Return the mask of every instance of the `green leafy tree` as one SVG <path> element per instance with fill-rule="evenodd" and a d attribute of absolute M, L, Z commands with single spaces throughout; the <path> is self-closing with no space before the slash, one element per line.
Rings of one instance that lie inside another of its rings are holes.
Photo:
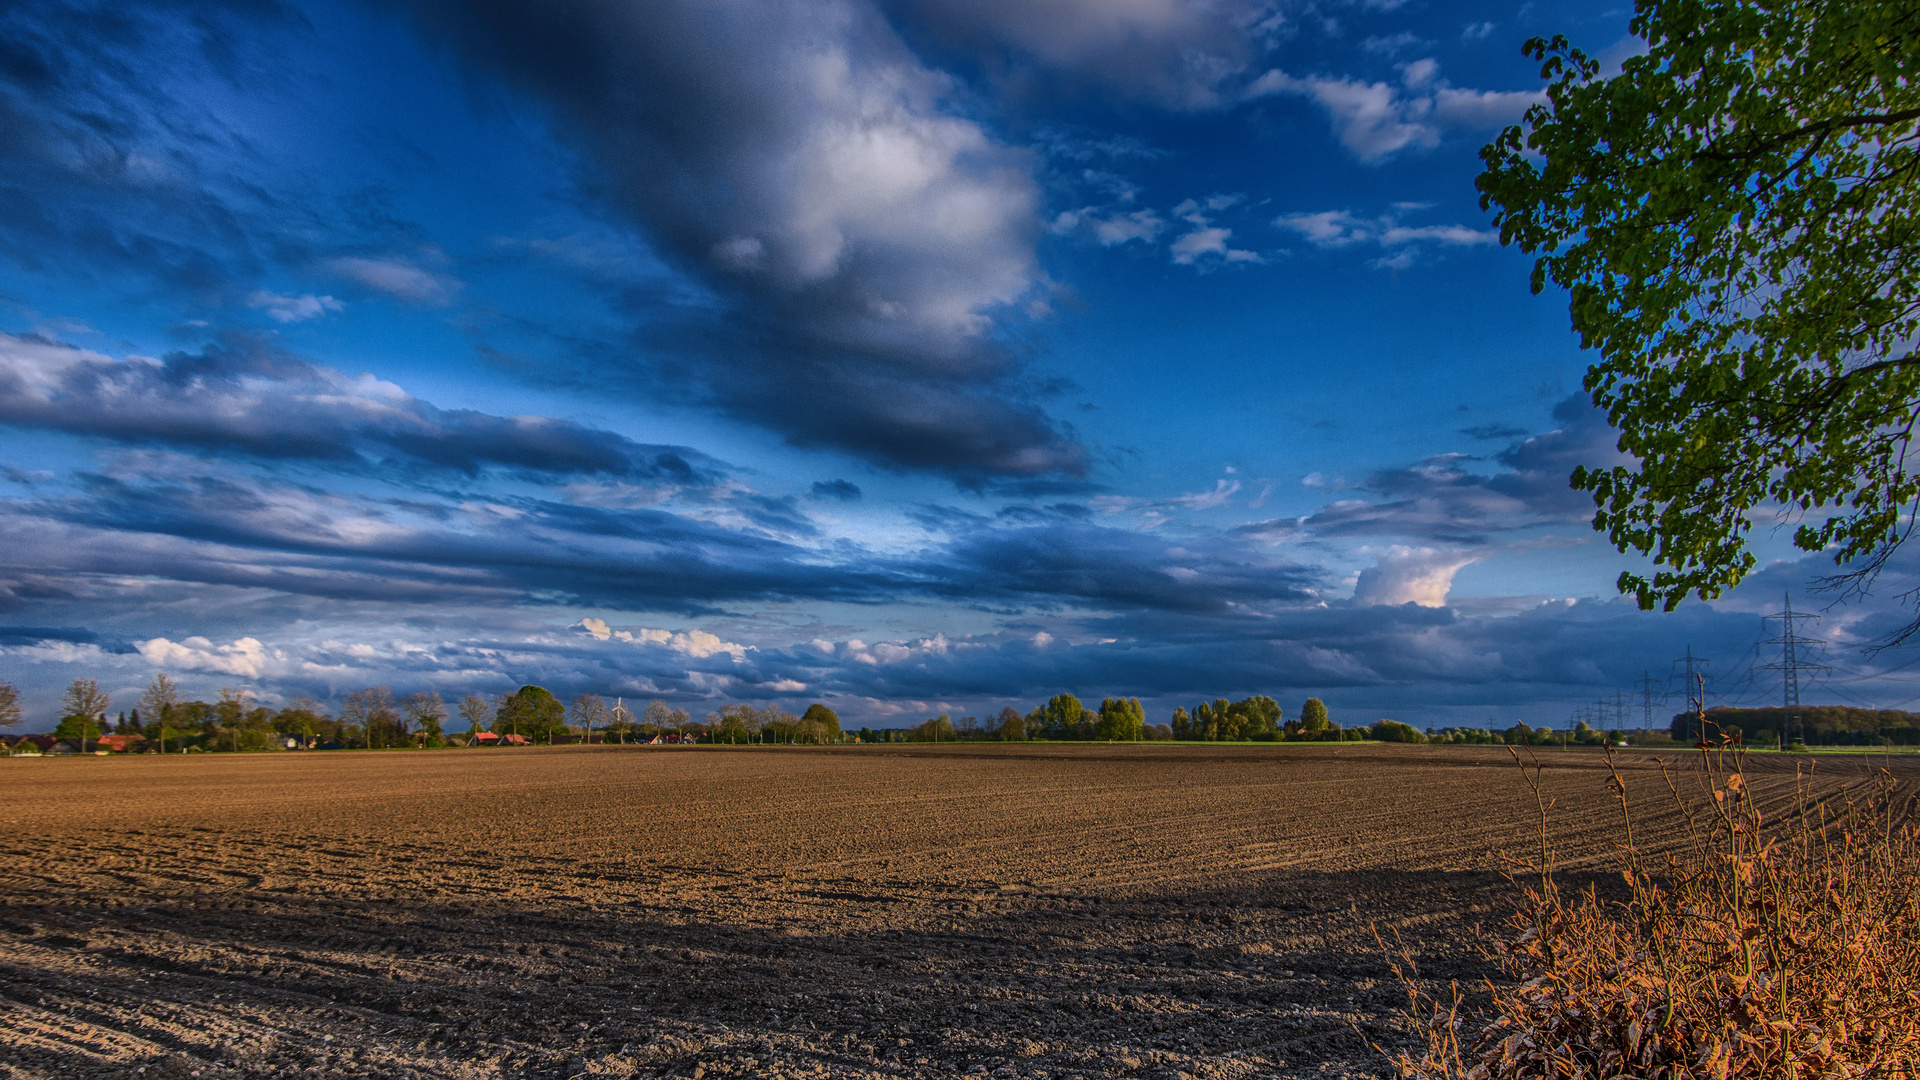
<path fill-rule="evenodd" d="M 1283 709 L 1272 697 L 1261 695 L 1247 698 L 1232 705 L 1230 709 L 1239 719 L 1240 738 L 1256 740 L 1270 740 L 1276 737 L 1283 719 Z"/>
<path fill-rule="evenodd" d="M 1086 711 L 1077 697 L 1066 692 L 1055 696 L 1028 716 L 1028 728 L 1030 736 L 1037 732 L 1041 737 L 1053 739 L 1069 739 L 1074 737 Z"/>
<path fill-rule="evenodd" d="M 1299 737 L 1309 740 L 1323 740 L 1333 728 L 1326 706 L 1320 699 L 1314 697 L 1306 700 L 1302 705 L 1299 716 Z"/>
<path fill-rule="evenodd" d="M 273 727 L 276 732 L 298 738 L 303 745 L 313 745 L 332 720 L 324 706 L 316 699 L 308 695 L 298 695 L 291 699 L 274 717 Z"/>
<path fill-rule="evenodd" d="M 1599 356 L 1584 385 L 1615 426 L 1630 464 L 1578 469 L 1572 483 L 1595 497 L 1595 524 L 1620 550 L 1652 556 L 1656 573 L 1623 572 L 1617 584 L 1646 608 L 1717 596 L 1755 567 L 1746 539 L 1757 520 L 1794 523 L 1793 542 L 1850 568 L 1831 583 L 1864 589 L 1907 534 L 1920 483 L 1910 470 L 1920 386 L 1920 63 L 1913 3 L 1846 0 L 1638 0 L 1630 29 L 1648 45 L 1615 75 L 1560 37 L 1524 46 L 1549 81 L 1547 100 L 1483 150 L 1482 203 L 1493 210 L 1503 240 L 1537 256 L 1531 283 L 1538 293 L 1549 281 L 1570 291 L 1573 327 Z"/>
<path fill-rule="evenodd" d="M 1123 699 L 1109 698 L 1102 701 L 1095 727 L 1094 736 L 1099 739 L 1111 741 L 1137 741 L 1145 727 L 1144 711 L 1138 699 Z"/>
<path fill-rule="evenodd" d="M 106 722 L 105 715 L 111 704 L 111 697 L 92 679 L 76 678 L 64 692 L 62 701 L 63 715 L 55 733 L 58 738 L 78 738 L 82 754 L 87 752 L 89 739 L 100 734 Z"/>
<path fill-rule="evenodd" d="M 1177 740 L 1189 740 L 1194 738 L 1192 718 L 1184 707 L 1176 707 L 1171 717 L 1170 728 L 1173 738 Z"/>
<path fill-rule="evenodd" d="M 1003 708 L 995 718 L 993 725 L 1001 741 L 1025 741 L 1027 737 L 1025 718 L 1015 709 L 1010 706 Z"/>
<path fill-rule="evenodd" d="M 565 728 L 566 708 L 550 692 L 540 686 L 528 685 L 501 699 L 496 714 L 493 730 L 499 734 L 518 734 L 534 742 L 542 741 L 551 742 L 552 736 Z"/>
<path fill-rule="evenodd" d="M 812 703 L 800 717 L 803 722 L 811 722 L 819 724 L 826 734 L 826 741 L 830 742 L 837 741 L 842 731 L 840 719 L 835 711 L 821 703 Z"/>
<path fill-rule="evenodd" d="M 1383 718 L 1369 727 L 1369 737 L 1377 741 L 1395 743 L 1420 743 L 1426 741 L 1426 737 L 1408 724 Z"/>

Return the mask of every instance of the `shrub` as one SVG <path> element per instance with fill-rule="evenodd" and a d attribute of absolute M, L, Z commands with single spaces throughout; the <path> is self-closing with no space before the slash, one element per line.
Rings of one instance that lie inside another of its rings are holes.
<path fill-rule="evenodd" d="M 1378 741 L 1398 743 L 1419 743 L 1425 741 L 1425 737 L 1414 728 L 1404 723 L 1387 719 L 1382 719 L 1374 723 L 1368 730 L 1368 737 Z"/>
<path fill-rule="evenodd" d="M 1608 786 L 1620 800 L 1627 831 L 1618 869 L 1630 892 L 1625 900 L 1602 900 L 1592 884 L 1569 897 L 1556 880 L 1544 845 L 1548 806 L 1537 768 L 1525 772 L 1540 805 L 1541 856 L 1520 866 L 1528 883 L 1509 925 L 1514 937 L 1492 953 L 1508 981 L 1485 984 L 1490 1003 L 1483 1013 L 1466 1016 L 1457 984 L 1448 1003 L 1429 996 L 1414 983 L 1411 956 L 1402 950 L 1396 969 L 1408 989 L 1410 1015 L 1426 1035 L 1426 1048 L 1393 1059 L 1402 1076 L 1422 1080 L 1512 1080 L 1541 1077 L 1756 1080 L 1784 1077 L 1913 1078 L 1920 1069 L 1920 912 L 1920 844 L 1915 798 L 1885 773 L 1830 800 L 1814 801 L 1802 784 L 1795 804 L 1776 817 L 1763 814 L 1729 742 L 1704 750 L 1703 803 L 1683 797 L 1671 774 L 1666 778 L 1684 813 L 1685 841 L 1658 866 L 1636 849 L 1623 778 L 1613 766 Z"/>

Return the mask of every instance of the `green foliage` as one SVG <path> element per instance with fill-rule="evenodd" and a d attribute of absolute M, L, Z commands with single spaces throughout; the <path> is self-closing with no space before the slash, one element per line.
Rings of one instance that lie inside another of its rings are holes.
<path fill-rule="evenodd" d="M 1271 697 L 1254 696 L 1237 702 L 1222 698 L 1196 705 L 1190 714 L 1185 708 L 1176 708 L 1171 718 L 1170 733 L 1173 739 L 1196 741 L 1270 740 L 1277 737 L 1283 716 L 1281 707 Z"/>
<path fill-rule="evenodd" d="M 835 711 L 821 703 L 812 703 L 799 718 L 804 722 L 817 723 L 825 733 L 827 742 L 831 742 L 838 739 L 842 731 L 840 719 Z"/>
<path fill-rule="evenodd" d="M 1143 707 L 1137 698 L 1129 699 L 1109 698 L 1102 701 L 1094 727 L 1094 737 L 1105 741 L 1137 741 L 1145 727 L 1145 716 Z"/>
<path fill-rule="evenodd" d="M 1024 741 L 1027 737 L 1025 720 L 1018 711 L 1009 706 L 1004 708 L 994 719 L 993 728 L 1001 741 Z"/>
<path fill-rule="evenodd" d="M 492 730 L 498 734 L 518 734 L 534 742 L 551 742 L 553 735 L 564 731 L 566 708 L 550 692 L 539 686 L 528 685 L 501 699 L 497 708 Z"/>
<path fill-rule="evenodd" d="M 1316 697 L 1306 699 L 1301 708 L 1300 715 L 1301 732 L 1311 739 L 1332 727 L 1326 707 L 1322 701 Z"/>
<path fill-rule="evenodd" d="M 1732 734 L 1749 745 L 1771 745 L 1783 739 L 1805 739 L 1814 745 L 1920 745 L 1920 714 L 1899 710 L 1879 710 L 1839 706 L 1806 706 L 1789 709 L 1774 707 L 1752 709 L 1717 707 L 1707 710 L 1707 721 L 1713 726 L 1708 735 Z M 1695 714 L 1688 712 L 1674 716 L 1669 730 L 1676 741 L 1693 744 L 1701 735 Z"/>
<path fill-rule="evenodd" d="M 1377 721 L 1368 728 L 1368 737 L 1376 741 L 1395 743 L 1422 743 L 1426 741 L 1425 736 L 1408 724 L 1387 719 Z"/>
<path fill-rule="evenodd" d="M 958 741 L 958 737 L 948 715 L 944 713 L 936 717 L 925 721 L 913 728 L 908 734 L 907 739 L 911 742 L 928 742 L 949 743 Z"/>
<path fill-rule="evenodd" d="M 1086 711 L 1077 697 L 1066 692 L 1055 696 L 1028 716 L 1028 731 L 1030 736 L 1035 735 L 1051 739 L 1070 739 L 1076 737 L 1079 726 L 1085 717 Z"/>
<path fill-rule="evenodd" d="M 1863 586 L 1905 536 L 1907 511 L 1920 497 L 1920 481 L 1908 472 L 1920 375 L 1912 344 L 1920 329 L 1920 67 L 1912 2 L 1697 0 L 1685 3 L 1639 0 L 1630 28 L 1649 45 L 1613 78 L 1600 78 L 1600 64 L 1558 37 L 1525 45 L 1550 83 L 1547 101 L 1481 151 L 1487 168 L 1476 182 L 1506 241 L 1537 255 L 1532 284 L 1537 293 L 1550 281 L 1570 291 L 1572 323 L 1586 346 L 1600 351 L 1584 385 L 1617 428 L 1635 464 L 1575 471 L 1574 486 L 1594 493 L 1595 523 L 1621 551 L 1651 555 L 1661 568 L 1651 578 L 1626 571 L 1618 584 L 1645 608 L 1720 595 L 1755 566 L 1746 535 L 1774 507 L 1799 524 L 1792 541 L 1806 551 L 1828 551 Z"/>

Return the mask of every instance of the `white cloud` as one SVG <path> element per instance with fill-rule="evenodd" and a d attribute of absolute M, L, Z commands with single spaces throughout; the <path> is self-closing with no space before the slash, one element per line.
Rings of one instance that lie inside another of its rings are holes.
<path fill-rule="evenodd" d="M 30 662 L 79 663 L 99 663 L 109 656 L 97 645 L 47 639 L 30 645 L 16 647 L 6 650 L 7 654 Z"/>
<path fill-rule="evenodd" d="M 1419 244 L 1430 244 L 1446 247 L 1468 247 L 1498 244 L 1498 234 L 1493 231 L 1458 225 L 1411 226 L 1400 223 L 1400 213 L 1425 208 L 1417 205 L 1397 205 L 1395 213 L 1367 219 L 1341 210 L 1281 215 L 1272 222 L 1276 226 L 1298 234 L 1316 247 L 1324 249 L 1338 249 L 1356 245 L 1375 246 L 1388 251 L 1368 264 L 1377 268 L 1404 269 L 1416 262 Z"/>
<path fill-rule="evenodd" d="M 1495 23 L 1488 21 L 1475 23 L 1468 24 L 1462 29 L 1461 37 L 1463 41 L 1473 41 L 1485 39 L 1495 30 Z"/>
<path fill-rule="evenodd" d="M 1360 572 L 1355 585 L 1354 603 L 1365 606 L 1413 604 L 1428 607 L 1445 607 L 1454 576 L 1461 569 L 1479 560 L 1476 555 L 1427 547 L 1412 547 L 1396 545 L 1378 554 L 1373 565 Z"/>
<path fill-rule="evenodd" d="M 1363 161 L 1376 162 L 1408 147 L 1430 148 L 1438 144 L 1443 131 L 1453 128 L 1494 126 L 1517 121 L 1528 106 L 1544 98 L 1541 93 L 1464 90 L 1450 87 L 1438 75 L 1438 62 L 1428 57 L 1402 66 L 1402 85 L 1320 76 L 1298 78 L 1274 68 L 1248 86 L 1247 99 L 1286 94 L 1312 99 L 1328 112 L 1339 142 Z"/>
<path fill-rule="evenodd" d="M 737 662 L 744 662 L 748 646 L 728 642 L 711 633 L 698 629 L 676 632 L 663 629 L 643 628 L 633 632 L 613 630 L 603 619 L 588 617 L 573 625 L 598 641 L 617 641 L 638 646 L 649 645 L 662 646 L 688 657 L 702 659 L 721 654 L 728 654 Z"/>
<path fill-rule="evenodd" d="M 443 306 L 450 303 L 462 286 L 457 279 L 420 268 L 407 261 L 395 259 L 373 259 L 357 257 L 341 257 L 330 260 L 328 264 L 334 271 L 365 286 L 410 303 L 427 306 Z"/>
<path fill-rule="evenodd" d="M 259 678 L 266 672 L 269 656 L 261 642 L 251 637 L 243 637 L 227 645 L 215 646 L 208 638 L 192 636 L 177 643 L 161 636 L 135 645 L 140 654 L 155 667 L 217 672 L 251 678 Z"/>
<path fill-rule="evenodd" d="M 1264 260 L 1254 251 L 1231 248 L 1229 242 L 1233 230 L 1211 224 L 1209 213 L 1227 209 L 1242 201 L 1242 195 L 1215 194 L 1204 200 L 1187 199 L 1172 209 L 1174 216 L 1193 225 L 1194 229 L 1175 240 L 1170 248 L 1171 261 L 1180 265 L 1193 265 L 1205 257 L 1215 257 L 1227 263 L 1246 262 L 1256 263 Z"/>
<path fill-rule="evenodd" d="M 326 313 L 343 311 L 345 305 L 330 295 L 320 296 L 309 294 L 297 296 L 284 296 L 265 291 L 256 291 L 250 295 L 247 302 L 250 307 L 263 310 L 272 318 L 283 323 L 291 323 L 316 318 Z"/>

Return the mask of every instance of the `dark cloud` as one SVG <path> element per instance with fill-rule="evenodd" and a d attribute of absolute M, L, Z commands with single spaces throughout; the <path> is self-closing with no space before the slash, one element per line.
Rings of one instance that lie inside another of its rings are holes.
<path fill-rule="evenodd" d="M 886 6 L 906 19 L 907 24 L 946 47 L 967 50 L 1004 88 L 1029 93 L 1041 86 L 1076 90 L 1089 86 L 1174 109 L 1208 109 L 1224 104 L 1223 85 L 1245 71 L 1253 55 L 1261 21 L 1272 12 L 1272 5 L 1248 0 L 1158 0 L 1121 4 L 1105 0 L 893 0 Z"/>
<path fill-rule="evenodd" d="M 642 226 L 664 256 L 714 290 L 719 309 L 647 307 L 639 340 L 662 359 L 659 371 L 697 386 L 719 409 L 782 433 L 796 445 L 838 448 L 893 467 L 934 470 L 963 478 L 1081 473 L 1086 453 L 1070 433 L 1026 400 L 1012 354 L 996 340 L 1002 318 L 1045 286 L 1036 258 L 1040 199 L 1025 152 L 999 144 L 946 101 L 952 83 L 915 59 L 876 10 L 859 0 L 819 0 L 770 6 L 741 2 L 592 0 L 558 7 L 507 0 L 414 0 L 413 9 L 430 36 L 545 103 L 593 169 L 588 185 L 614 210 Z"/>
<path fill-rule="evenodd" d="M 811 487 L 811 494 L 817 499 L 847 502 L 860 501 L 863 493 L 857 485 L 842 479 L 837 479 L 830 481 L 815 481 Z"/>
<path fill-rule="evenodd" d="M 1495 422 L 1491 422 L 1460 429 L 1460 433 L 1479 440 L 1490 441 L 1509 441 L 1525 437 L 1531 433 L 1528 429 Z"/>
<path fill-rule="evenodd" d="M 930 592 L 954 598 L 1001 604 L 1085 605 L 1098 609 L 1141 609 L 1225 615 L 1256 612 L 1275 604 L 1312 602 L 1319 579 L 1314 570 L 1265 559 L 1241 544 L 1208 539 L 1174 544 L 1161 536 L 1071 522 L 1026 527 L 981 529 L 960 535 L 918 565 Z"/>
<path fill-rule="evenodd" d="M 1420 543 L 1473 546 L 1487 543 L 1493 535 L 1543 525 L 1588 523 L 1594 510 L 1590 495 L 1571 489 L 1569 479 L 1576 466 L 1607 467 L 1628 460 L 1617 448 L 1617 435 L 1585 397 L 1577 395 L 1561 401 L 1553 411 L 1557 429 L 1512 443 L 1493 459 L 1505 470 L 1488 474 L 1472 471 L 1463 465 L 1481 460 L 1464 454 L 1441 455 L 1419 464 L 1374 472 L 1357 488 L 1376 497 L 1337 500 L 1311 515 L 1249 523 L 1235 531 L 1246 538 L 1273 542 L 1305 535 L 1329 538 L 1385 537 Z"/>
<path fill-rule="evenodd" d="M 0 5 L 0 158 L 0 253 L 30 272 L 132 278 L 140 289 L 212 298 L 277 257 L 276 246 L 294 241 L 306 219 L 302 205 L 246 181 L 237 165 L 254 157 L 248 141 L 203 109 L 191 108 L 173 95 L 180 85 L 201 76 L 229 84 L 271 81 L 276 51 L 262 40 L 259 30 L 298 28 L 301 17 L 267 0 L 130 4 L 49 1 Z"/>
<path fill-rule="evenodd" d="M 121 361 L 47 340 L 0 333 L 0 423 L 22 428 L 57 430 L 120 442 L 234 452 L 267 459 L 437 468 L 472 474 L 488 466 L 554 476 L 594 475 L 638 482 L 690 487 L 715 484 L 725 471 L 719 463 L 688 447 L 639 444 L 618 434 L 544 416 L 501 417 L 469 410 L 441 410 L 369 375 L 352 376 L 312 364 L 254 340 L 236 338 L 193 353 L 171 353 L 157 363 L 138 359 Z"/>

